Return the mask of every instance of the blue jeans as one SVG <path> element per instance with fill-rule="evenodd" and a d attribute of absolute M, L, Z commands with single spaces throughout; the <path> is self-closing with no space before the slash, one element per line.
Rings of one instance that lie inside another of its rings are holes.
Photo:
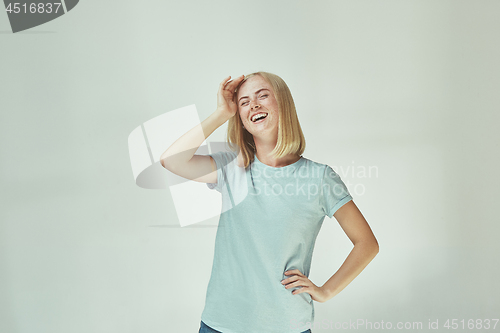
<path fill-rule="evenodd" d="M 213 329 L 207 325 L 202 321 L 201 320 L 200 328 L 198 333 L 223 333 L 219 331 Z M 311 333 L 313 332 L 309 329 L 303 332 L 301 333 Z"/>

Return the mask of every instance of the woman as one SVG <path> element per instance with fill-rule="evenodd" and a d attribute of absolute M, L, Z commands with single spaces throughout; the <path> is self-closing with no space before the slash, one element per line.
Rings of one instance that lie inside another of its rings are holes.
<path fill-rule="evenodd" d="M 344 183 L 330 166 L 309 160 L 301 156 L 305 148 L 305 141 L 298 120 L 292 96 L 286 84 L 279 76 L 264 72 L 258 72 L 232 80 L 228 76 L 219 86 L 217 108 L 214 113 L 175 142 L 161 157 L 162 165 L 169 170 L 185 178 L 207 183 L 208 188 L 221 192 L 223 207 L 216 236 L 214 260 L 199 332 L 249 332 L 289 332 L 294 333 L 311 332 L 309 328 L 315 318 L 313 301 L 324 302 L 332 298 L 348 285 L 378 253 L 378 244 L 368 224 L 355 204 Z M 320 287 L 308 279 L 315 241 L 325 216 L 335 217 L 354 245 L 346 260 L 333 276 Z M 228 119 L 228 140 L 234 152 L 221 151 L 208 155 L 193 154 L 205 139 Z"/>

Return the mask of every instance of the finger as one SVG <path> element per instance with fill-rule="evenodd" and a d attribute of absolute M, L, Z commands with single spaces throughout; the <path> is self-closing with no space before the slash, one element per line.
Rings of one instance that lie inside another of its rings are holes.
<path fill-rule="evenodd" d="M 298 286 L 307 286 L 307 285 L 304 281 L 300 280 L 298 280 L 294 282 L 286 285 L 285 287 L 286 289 L 290 289 Z"/>
<path fill-rule="evenodd" d="M 287 271 L 283 274 L 287 275 L 296 274 L 300 276 L 305 276 L 297 269 L 294 269 Z"/>
<path fill-rule="evenodd" d="M 225 86 L 229 91 L 233 85 L 234 86 L 235 81 L 231 79 L 232 80 L 226 81 Z M 239 78 L 238 76 L 237 81 Z M 230 75 L 229 77 L 231 77 Z"/>
<path fill-rule="evenodd" d="M 240 76 L 234 80 L 233 80 L 227 85 L 226 89 L 234 93 L 235 91 L 235 89 L 238 85 L 244 78 L 244 75 L 242 75 Z"/>
<path fill-rule="evenodd" d="M 222 89 L 226 84 L 230 78 L 232 76 L 229 76 L 227 77 L 220 83 L 219 88 Z"/>
<path fill-rule="evenodd" d="M 300 293 L 307 292 L 311 295 L 310 296 L 312 295 L 308 292 L 308 287 L 303 287 L 301 288 L 296 290 L 291 293 L 294 295 L 298 294 Z"/>
<path fill-rule="evenodd" d="M 282 283 L 282 284 L 287 285 L 298 280 L 299 278 L 299 276 L 295 275 L 291 277 L 283 280 Z"/>

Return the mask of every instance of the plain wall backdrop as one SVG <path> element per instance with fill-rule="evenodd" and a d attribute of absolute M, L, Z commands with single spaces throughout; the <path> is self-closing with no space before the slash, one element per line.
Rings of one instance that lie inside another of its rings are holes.
<path fill-rule="evenodd" d="M 340 174 L 379 241 L 380 253 L 343 292 L 325 303 L 315 303 L 316 322 L 330 324 L 364 320 L 374 323 L 422 322 L 424 333 L 430 321 L 439 321 L 439 332 L 447 319 L 470 320 L 499 318 L 499 220 L 496 214 L 499 184 L 500 26 L 498 1 L 388 1 L 131 1 L 109 2 L 86 0 L 61 18 L 13 35 L 5 12 L 0 14 L 0 175 L 1 179 L 0 242 L 0 333 L 51 333 L 198 332 L 210 272 L 218 217 L 194 227 L 180 228 L 169 190 L 147 190 L 134 185 L 126 139 L 132 130 L 152 117 L 195 103 L 202 121 L 215 110 L 218 85 L 223 79 L 262 70 L 280 75 L 291 89 L 307 144 L 303 157 L 330 165 Z M 336 221 L 326 217 L 315 246 L 310 279 L 320 287 L 340 266 L 353 246 Z M 225 141 L 227 123 L 212 134 L 206 141 Z M 357 172 L 372 166 L 378 171 L 364 176 Z M 313 329 L 314 333 L 340 331 L 326 327 Z M 360 326 L 358 331 L 374 331 Z"/>

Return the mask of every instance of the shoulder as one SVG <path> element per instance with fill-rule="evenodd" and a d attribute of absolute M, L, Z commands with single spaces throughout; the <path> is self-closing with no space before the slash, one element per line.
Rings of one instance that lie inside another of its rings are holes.
<path fill-rule="evenodd" d="M 236 159 L 237 155 L 238 155 L 237 152 L 228 151 L 222 150 L 223 151 L 219 151 L 209 154 L 211 156 L 216 160 L 220 162 L 224 165 L 228 164 L 232 161 Z"/>
<path fill-rule="evenodd" d="M 226 150 L 222 149 L 211 153 L 210 155 L 227 156 L 237 156 L 238 153 L 230 150 Z"/>
<path fill-rule="evenodd" d="M 325 177 L 326 169 L 328 165 L 311 160 L 302 156 L 302 160 L 303 159 L 298 171 L 300 177 L 306 177 L 310 180 L 316 179 L 321 182 L 321 180 Z"/>
<path fill-rule="evenodd" d="M 304 162 L 303 164 L 306 168 L 314 170 L 323 174 L 332 169 L 329 165 L 322 163 L 303 157 Z"/>

